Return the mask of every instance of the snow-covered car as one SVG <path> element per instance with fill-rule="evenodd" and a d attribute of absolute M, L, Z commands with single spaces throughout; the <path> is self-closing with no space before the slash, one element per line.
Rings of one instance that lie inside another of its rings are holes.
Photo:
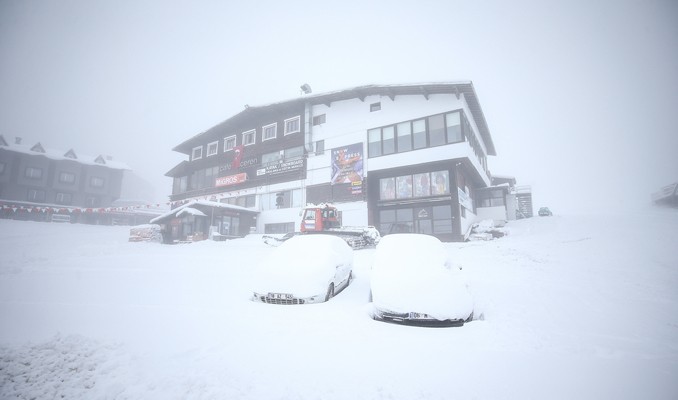
<path fill-rule="evenodd" d="M 131 228 L 130 231 L 129 242 L 162 242 L 162 234 L 161 227 L 156 224 L 145 224 L 141 225 L 138 225 Z"/>
<path fill-rule="evenodd" d="M 538 215 L 541 216 L 552 216 L 552 214 L 551 210 L 547 207 L 541 207 L 538 211 Z"/>
<path fill-rule="evenodd" d="M 321 234 L 297 235 L 285 241 L 277 247 L 263 260 L 259 266 L 252 300 L 272 304 L 308 304 L 324 302 L 329 300 L 349 285 L 352 278 L 353 256 L 353 251 L 347 243 L 337 236 Z"/>
<path fill-rule="evenodd" d="M 459 267 L 453 265 L 443 244 L 436 237 L 420 234 L 395 234 L 385 236 L 377 246 L 372 268 L 371 291 L 373 306 L 373 318 L 382 321 L 424 326 L 460 326 L 473 319 L 474 302 Z"/>

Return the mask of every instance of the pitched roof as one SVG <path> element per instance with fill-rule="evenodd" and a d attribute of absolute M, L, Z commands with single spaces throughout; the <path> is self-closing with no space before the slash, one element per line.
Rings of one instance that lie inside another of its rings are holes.
<path fill-rule="evenodd" d="M 458 81 L 460 82 L 408 84 L 382 85 L 368 85 L 319 94 L 312 94 L 297 98 L 259 106 L 251 106 L 202 133 L 196 135 L 174 147 L 174 151 L 189 154 L 197 139 L 217 129 L 221 129 L 239 121 L 253 113 L 269 109 L 275 109 L 299 106 L 307 102 L 313 105 L 325 104 L 329 105 L 334 102 L 356 98 L 363 100 L 368 96 L 375 95 L 387 96 L 393 99 L 400 95 L 423 95 L 427 100 L 430 95 L 437 94 L 454 94 L 458 96 L 464 96 L 478 128 L 489 155 L 496 155 L 494 145 L 482 110 L 479 103 L 472 81 Z"/>
<path fill-rule="evenodd" d="M 72 149 L 65 153 L 61 150 L 44 148 L 39 142 L 32 146 L 13 143 L 8 143 L 0 134 L 0 149 L 25 154 L 43 156 L 53 160 L 67 160 L 87 165 L 99 165 L 113 169 L 132 170 L 126 163 L 111 160 L 107 160 L 102 156 L 95 157 L 82 155 L 77 157 Z"/>

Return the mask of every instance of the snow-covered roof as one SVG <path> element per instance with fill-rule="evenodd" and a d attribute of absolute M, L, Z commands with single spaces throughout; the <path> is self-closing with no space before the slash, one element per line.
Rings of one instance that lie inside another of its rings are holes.
<path fill-rule="evenodd" d="M 176 213 L 176 216 L 179 217 L 184 215 L 203 216 L 207 216 L 203 212 L 194 208 L 190 207 L 186 207 Z"/>
<path fill-rule="evenodd" d="M 151 220 L 150 223 L 157 223 L 172 216 L 180 216 L 186 213 L 199 216 L 206 216 L 205 214 L 195 208 L 195 206 L 204 206 L 216 208 L 228 209 L 237 211 L 253 213 L 253 210 L 243 207 L 214 201 L 204 200 L 193 200 L 159 216 Z M 193 211 L 183 211 L 190 207 Z M 201 213 L 202 215 L 192 213 L 195 211 Z"/>
<path fill-rule="evenodd" d="M 26 145 L 8 142 L 0 134 L 0 149 L 24 154 L 42 156 L 58 161 L 67 160 L 87 165 L 96 165 L 113 169 L 132 170 L 127 164 L 109 159 L 103 155 L 93 156 L 78 154 L 72 149 L 65 151 L 46 148 L 42 146 L 40 142 L 33 145 Z"/>
<path fill-rule="evenodd" d="M 378 85 L 374 84 L 354 87 L 346 89 L 318 94 L 311 94 L 296 98 L 258 106 L 249 106 L 244 110 L 202 133 L 196 135 L 174 147 L 173 150 L 189 155 L 197 141 L 204 135 L 209 135 L 216 130 L 221 130 L 224 126 L 238 122 L 244 117 L 248 116 L 252 113 L 274 108 L 283 108 L 293 106 L 300 106 L 305 103 L 318 104 L 330 104 L 334 102 L 356 98 L 362 99 L 371 95 L 380 95 L 389 97 L 393 99 L 399 95 L 422 95 L 427 98 L 433 94 L 455 94 L 459 96 L 463 94 L 486 146 L 488 155 L 496 155 L 496 151 L 483 113 L 478 100 L 472 81 L 455 81 L 451 82 Z"/>

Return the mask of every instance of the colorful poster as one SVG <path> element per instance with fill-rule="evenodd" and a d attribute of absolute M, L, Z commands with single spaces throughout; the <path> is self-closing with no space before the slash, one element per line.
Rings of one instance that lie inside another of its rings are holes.
<path fill-rule="evenodd" d="M 363 175 L 363 143 L 357 143 L 350 145 L 333 149 L 332 152 L 332 171 L 331 184 L 340 184 L 347 183 L 352 184 L 359 181 L 362 185 Z"/>
<path fill-rule="evenodd" d="M 448 171 L 437 171 L 431 173 L 432 177 L 432 181 L 431 189 L 432 195 L 438 195 L 449 194 L 449 175 Z"/>
<path fill-rule="evenodd" d="M 414 182 L 414 197 L 421 197 L 430 196 L 431 192 L 429 173 L 424 173 L 422 174 L 416 174 L 413 176 Z"/>
<path fill-rule="evenodd" d="M 384 178 L 380 180 L 380 200 L 390 200 L 395 199 L 395 178 Z"/>
<path fill-rule="evenodd" d="M 401 199 L 406 198 L 412 198 L 412 178 L 411 174 L 406 176 L 400 176 L 396 178 L 397 192 L 397 198 Z"/>

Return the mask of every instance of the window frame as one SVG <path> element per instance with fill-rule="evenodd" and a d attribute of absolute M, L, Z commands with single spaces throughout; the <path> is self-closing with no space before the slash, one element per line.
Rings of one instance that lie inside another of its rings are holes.
<path fill-rule="evenodd" d="M 218 140 L 213 142 L 208 143 L 207 148 L 206 157 L 208 157 L 213 156 L 218 154 L 218 150 L 219 144 Z M 212 152 L 210 152 L 210 147 L 214 146 L 214 151 Z"/>
<path fill-rule="evenodd" d="M 301 116 L 299 115 L 294 117 L 290 118 L 284 120 L 284 134 L 285 136 L 291 134 L 301 132 Z M 297 121 L 297 130 L 293 131 L 288 131 L 288 123 L 295 120 Z"/>
<path fill-rule="evenodd" d="M 44 189 L 30 188 L 29 188 L 27 192 L 27 197 L 28 201 L 33 202 L 44 202 L 46 198 L 46 192 Z M 32 197 L 31 194 L 35 194 Z"/>
<path fill-rule="evenodd" d="M 191 160 L 193 161 L 198 160 L 203 158 L 203 147 L 202 145 L 193 148 L 191 154 Z M 196 151 L 199 150 L 200 155 L 196 157 Z"/>
<path fill-rule="evenodd" d="M 72 205 L 73 195 L 72 193 L 61 192 L 57 192 L 55 196 L 55 203 L 61 205 Z"/>
<path fill-rule="evenodd" d="M 381 102 L 370 103 L 370 112 L 374 112 L 379 111 L 382 109 L 381 106 Z"/>
<path fill-rule="evenodd" d="M 262 127 L 262 142 L 269 140 L 276 139 L 277 137 L 277 122 L 275 123 L 269 124 Z M 270 128 L 273 127 L 273 136 L 267 138 L 266 136 L 267 128 Z"/>
<path fill-rule="evenodd" d="M 242 132 L 242 140 L 243 146 L 248 146 L 256 144 L 256 129 L 252 129 L 247 131 Z M 245 138 L 250 135 L 251 135 L 252 139 L 251 143 L 246 143 Z"/>
<path fill-rule="evenodd" d="M 105 185 L 105 180 L 103 177 L 95 176 L 91 176 L 89 180 L 89 186 L 93 188 L 103 188 Z M 101 185 L 95 185 L 94 182 L 99 180 L 101 181 Z"/>
<path fill-rule="evenodd" d="M 325 123 L 326 123 L 326 114 L 324 113 L 312 117 L 312 125 L 315 126 L 321 125 Z"/>
<path fill-rule="evenodd" d="M 60 183 L 72 185 L 75 184 L 76 178 L 76 174 L 72 172 L 68 171 L 61 171 L 59 172 L 58 181 Z M 72 180 L 63 179 L 64 176 L 71 176 Z"/>
<path fill-rule="evenodd" d="M 25 169 L 24 173 L 24 177 L 35 180 L 41 180 L 43 177 L 43 170 L 44 169 L 31 166 L 27 166 Z M 33 172 L 39 172 L 38 176 L 34 176 Z M 31 173 L 28 172 L 31 171 Z"/>
<path fill-rule="evenodd" d="M 225 137 L 224 140 L 224 148 L 223 150 L 224 152 L 231 151 L 237 146 L 237 135 L 230 135 L 232 136 Z M 232 139 L 233 141 L 233 146 L 229 148 L 227 147 L 227 143 Z"/>

